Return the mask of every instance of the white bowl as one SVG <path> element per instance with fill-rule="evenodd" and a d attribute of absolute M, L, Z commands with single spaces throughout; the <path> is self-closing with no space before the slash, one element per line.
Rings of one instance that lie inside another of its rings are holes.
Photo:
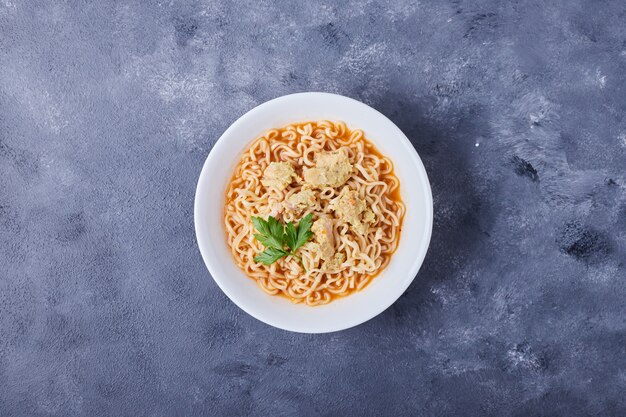
<path fill-rule="evenodd" d="M 229 127 L 219 139 L 208 156 L 199 178 L 196 192 L 194 214 L 198 245 L 209 272 L 222 291 L 239 307 L 257 319 L 276 327 L 291 331 L 307 333 L 320 333 L 342 330 L 362 323 L 381 313 L 399 298 L 416 276 L 426 254 L 432 231 L 433 211 L 431 190 L 423 164 L 411 143 L 398 127 L 380 112 L 356 100 L 339 95 L 311 92 L 283 96 L 264 103 L 249 111 Z M 294 304 L 282 297 L 267 295 L 236 266 L 227 245 L 224 224 L 225 191 L 233 172 L 243 152 L 253 140 L 269 129 L 284 126 L 293 122 L 315 121 L 323 119 L 344 121 L 350 129 L 362 129 L 367 137 L 382 153 L 393 161 L 396 174 L 400 181 L 400 192 L 406 208 L 399 245 L 388 266 L 363 290 L 325 305 L 312 307 L 302 304 Z"/>

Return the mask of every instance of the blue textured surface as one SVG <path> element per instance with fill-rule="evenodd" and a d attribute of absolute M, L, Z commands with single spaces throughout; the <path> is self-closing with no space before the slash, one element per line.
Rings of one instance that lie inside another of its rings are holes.
<path fill-rule="evenodd" d="M 494 0 L 351 2 L 309 5 L 305 2 L 82 2 L 2 1 L 0 9 L 0 416 L 164 416 L 201 414 L 219 416 L 542 415 L 626 415 L 626 5 L 623 1 L 519 1 L 508 4 Z M 206 271 L 195 243 L 192 206 L 198 173 L 215 140 L 240 115 L 261 102 L 287 93 L 316 90 L 340 93 L 364 101 L 386 114 L 409 135 L 430 174 L 435 204 L 435 222 L 431 247 L 421 272 L 404 296 L 382 315 L 349 331 L 318 336 L 293 334 L 268 327 L 243 313 L 221 293 Z"/>

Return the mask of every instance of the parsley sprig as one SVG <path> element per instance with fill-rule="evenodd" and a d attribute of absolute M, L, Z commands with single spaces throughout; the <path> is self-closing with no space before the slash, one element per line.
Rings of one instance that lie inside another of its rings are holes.
<path fill-rule="evenodd" d="M 302 265 L 302 259 L 295 252 L 309 240 L 313 234 L 310 230 L 312 225 L 312 212 L 300 220 L 297 226 L 291 221 L 285 225 L 272 216 L 268 217 L 267 221 L 259 217 L 252 217 L 252 222 L 257 232 L 254 237 L 266 247 L 264 251 L 255 257 L 253 261 L 269 265 L 286 256 L 290 255 L 296 257 Z"/>

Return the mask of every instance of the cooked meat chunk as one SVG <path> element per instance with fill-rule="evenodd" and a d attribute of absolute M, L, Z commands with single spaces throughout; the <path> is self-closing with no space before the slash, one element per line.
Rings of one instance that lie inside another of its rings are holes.
<path fill-rule="evenodd" d="M 368 209 L 363 213 L 363 217 L 362 221 L 365 223 L 372 223 L 375 221 L 375 217 L 374 213 L 370 210 Z"/>
<path fill-rule="evenodd" d="M 332 225 L 332 220 L 328 218 L 324 217 L 315 221 L 310 229 L 314 234 L 320 249 L 322 259 L 328 261 L 332 259 L 335 252 Z"/>
<path fill-rule="evenodd" d="M 330 271 L 337 270 L 345 260 L 345 254 L 343 253 L 335 253 L 335 255 L 330 259 L 326 261 L 325 262 L 324 266 L 326 270 Z"/>
<path fill-rule="evenodd" d="M 283 210 L 283 207 L 281 203 L 275 202 L 271 202 L 268 206 L 261 208 L 259 212 L 263 218 L 270 216 L 275 218 L 281 214 Z"/>
<path fill-rule="evenodd" d="M 301 191 L 296 193 L 295 193 L 288 197 L 284 203 L 285 208 L 292 211 L 299 212 L 315 206 L 316 199 L 315 194 L 311 189 L 305 189 Z"/>
<path fill-rule="evenodd" d="M 374 214 L 365 207 L 367 207 L 365 201 L 361 199 L 356 191 L 344 188 L 339 196 L 331 202 L 331 207 L 340 219 L 350 224 L 357 233 L 364 234 L 367 232 L 367 223 L 370 223 L 374 221 Z"/>
<path fill-rule="evenodd" d="M 321 152 L 316 155 L 316 167 L 305 169 L 303 174 L 305 182 L 315 187 L 326 187 L 324 186 L 337 187 L 343 185 L 349 178 L 353 167 L 350 163 L 346 154 L 342 150 L 330 152 Z"/>
<path fill-rule="evenodd" d="M 275 188 L 279 190 L 283 190 L 297 178 L 297 176 L 292 165 L 287 162 L 271 162 L 265 170 L 263 178 L 260 183 L 269 188 Z"/>

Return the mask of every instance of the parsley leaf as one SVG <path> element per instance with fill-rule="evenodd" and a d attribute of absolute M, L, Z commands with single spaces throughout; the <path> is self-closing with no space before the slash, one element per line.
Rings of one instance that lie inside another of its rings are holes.
<path fill-rule="evenodd" d="M 254 226 L 259 233 L 253 236 L 267 248 L 283 249 L 283 235 L 282 226 L 272 216 L 266 221 L 258 217 L 253 217 L 252 220 Z M 274 221 L 270 223 L 269 219 Z M 281 227 L 278 228 L 276 224 Z"/>
<path fill-rule="evenodd" d="M 252 217 L 252 222 L 258 233 L 253 236 L 266 247 L 265 251 L 254 257 L 254 261 L 268 265 L 273 263 L 285 256 L 291 255 L 298 259 L 302 265 L 302 260 L 295 252 L 309 240 L 313 235 L 310 229 L 312 225 L 312 212 L 302 219 L 297 226 L 290 222 L 284 225 L 275 218 L 271 216 L 266 221 L 259 217 Z M 286 245 L 290 250 L 284 249 Z"/>
<path fill-rule="evenodd" d="M 312 225 L 312 213 L 310 213 L 303 218 L 302 218 L 298 225 L 298 229 L 297 238 L 295 244 L 295 248 L 291 249 L 295 251 L 298 248 L 302 246 L 311 238 L 313 234 L 310 230 Z"/>
<path fill-rule="evenodd" d="M 270 234 L 278 239 L 282 241 L 284 232 L 284 227 L 275 217 L 269 216 L 267 222 L 269 229 Z"/>
<path fill-rule="evenodd" d="M 282 238 L 280 238 L 270 235 L 254 234 L 254 237 L 263 244 L 266 248 L 270 248 L 281 249 L 283 248 L 283 242 Z"/>
<path fill-rule="evenodd" d="M 287 255 L 288 253 L 281 249 L 271 248 L 265 249 L 265 251 L 254 257 L 254 261 L 265 264 L 265 265 L 269 265 L 275 262 L 279 259 Z"/>
<path fill-rule="evenodd" d="M 288 222 L 285 228 L 285 242 L 289 248 L 294 252 L 297 248 L 296 241 L 297 243 L 297 236 L 298 232 L 295 226 L 292 222 Z"/>
<path fill-rule="evenodd" d="M 266 221 L 259 217 L 252 217 L 252 222 L 255 228 L 260 234 L 264 235 L 268 235 L 270 234 L 269 229 L 269 227 Z"/>

